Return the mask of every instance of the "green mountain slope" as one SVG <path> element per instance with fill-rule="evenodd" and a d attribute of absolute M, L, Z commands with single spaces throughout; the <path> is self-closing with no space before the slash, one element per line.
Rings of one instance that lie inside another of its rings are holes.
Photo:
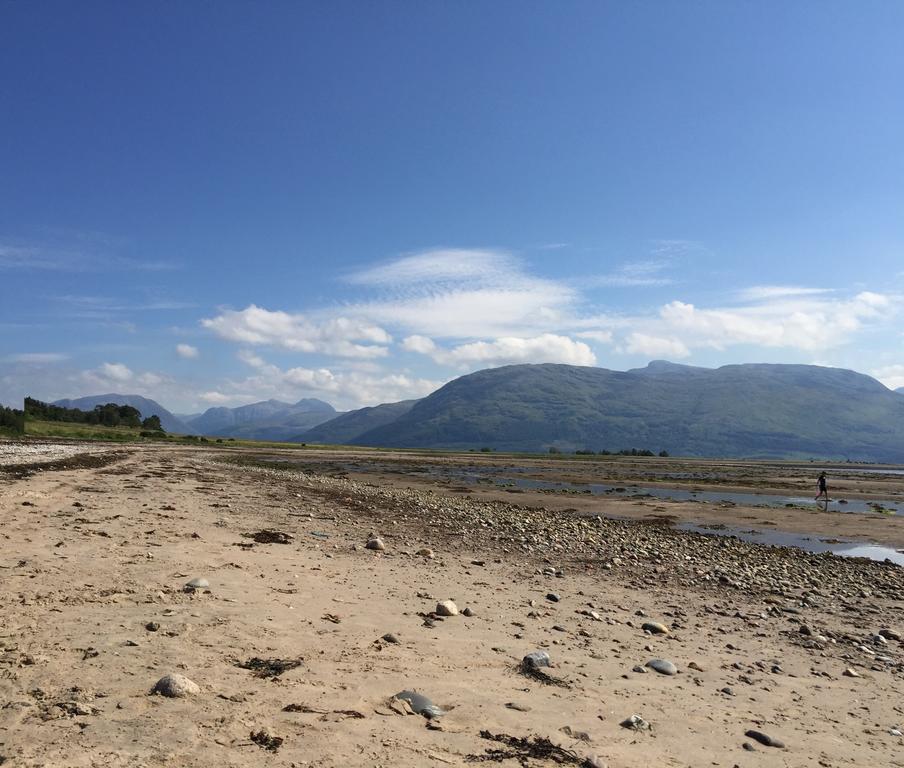
<path fill-rule="evenodd" d="M 753 364 L 706 369 L 656 362 L 645 368 L 625 372 L 561 365 L 518 365 L 481 371 L 456 379 L 422 400 L 397 419 L 347 440 L 360 445 L 467 449 L 488 446 L 502 450 L 543 451 L 552 446 L 562 449 L 616 450 L 631 447 L 666 450 L 675 455 L 789 457 L 813 456 L 872 461 L 904 461 L 904 399 L 872 378 L 851 371 L 813 366 Z"/>
<path fill-rule="evenodd" d="M 408 412 L 419 400 L 408 400 L 394 403 L 383 404 L 373 407 L 368 407 L 345 413 L 296 436 L 293 440 L 313 443 L 332 444 L 354 443 L 358 437 L 371 430 L 393 422 Z"/>

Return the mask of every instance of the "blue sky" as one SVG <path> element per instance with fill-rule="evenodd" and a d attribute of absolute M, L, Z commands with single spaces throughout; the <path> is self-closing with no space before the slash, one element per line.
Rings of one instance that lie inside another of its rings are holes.
<path fill-rule="evenodd" d="M 17 405 L 25 394 L 46 399 L 114 391 L 149 395 L 180 413 L 265 399 L 318 396 L 343 409 L 418 396 L 467 371 L 511 362 L 561 362 L 626 370 L 659 358 L 706 366 L 743 362 L 801 362 L 854 368 L 895 387 L 904 385 L 904 99 L 903 4 L 891 2 L 720 2 L 67 3 L 0 2 L 0 402 Z"/>

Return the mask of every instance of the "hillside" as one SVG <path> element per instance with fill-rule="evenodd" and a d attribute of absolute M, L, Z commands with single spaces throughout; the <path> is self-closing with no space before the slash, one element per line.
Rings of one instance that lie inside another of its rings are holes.
<path fill-rule="evenodd" d="M 189 428 L 198 434 L 221 437 L 239 437 L 247 439 L 284 440 L 292 437 L 307 429 L 334 418 L 337 414 L 332 405 L 316 398 L 305 398 L 293 404 L 273 399 L 234 408 L 213 407 L 189 422 Z"/>
<path fill-rule="evenodd" d="M 411 410 L 418 400 L 407 400 L 350 411 L 298 435 L 294 439 L 312 443 L 339 444 L 355 442 L 356 438 L 371 430 L 390 424 Z"/>
<path fill-rule="evenodd" d="M 904 461 L 904 399 L 872 378 L 851 371 L 813 366 L 753 364 L 706 369 L 656 362 L 647 367 L 626 372 L 562 365 L 517 365 L 481 371 L 456 379 L 422 400 L 392 422 L 371 429 L 347 441 L 360 445 L 465 449 L 487 446 L 502 450 L 545 451 L 554 446 L 562 450 L 615 450 L 632 447 L 666 450 L 675 455 L 780 457 L 819 457 L 876 461 Z"/>
<path fill-rule="evenodd" d="M 51 404 L 66 408 L 73 408 L 85 411 L 93 410 L 97 406 L 112 403 L 119 405 L 129 405 L 139 410 L 143 419 L 155 415 L 159 416 L 161 424 L 166 432 L 173 433 L 185 433 L 189 431 L 187 426 L 173 414 L 154 400 L 137 395 L 123 395 L 114 393 L 70 399 L 64 399 L 55 401 Z"/>

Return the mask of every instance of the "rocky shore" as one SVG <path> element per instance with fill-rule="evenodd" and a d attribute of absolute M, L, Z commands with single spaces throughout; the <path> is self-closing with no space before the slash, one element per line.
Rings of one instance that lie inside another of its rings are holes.
<path fill-rule="evenodd" d="M 0 505 L 5 535 L 0 565 L 0 756 L 7 765 L 376 766 L 470 765 L 699 766 L 904 766 L 900 691 L 904 678 L 904 569 L 893 565 L 756 545 L 673 530 L 668 525 L 583 516 L 535 506 L 239 464 L 235 453 L 149 447 L 119 456 L 113 463 L 5 477 Z"/>

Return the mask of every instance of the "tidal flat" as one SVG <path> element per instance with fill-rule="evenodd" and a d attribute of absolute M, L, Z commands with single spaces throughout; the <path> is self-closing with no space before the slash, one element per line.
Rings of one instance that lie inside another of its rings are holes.
<path fill-rule="evenodd" d="M 904 568 L 887 562 L 814 553 L 682 529 L 683 525 L 737 527 L 904 546 L 900 517 L 886 514 L 670 500 L 633 493 L 552 493 L 495 482 L 518 468 L 525 477 L 552 483 L 681 488 L 808 495 L 818 469 L 829 471 L 832 498 L 896 500 L 904 488 L 897 474 L 789 463 L 557 459 L 339 449 L 269 450 L 116 445 L 91 463 L 33 455 L 0 477 L 4 545 L 0 559 L 0 755 L 9 765 L 400 766 L 492 764 L 551 765 L 801 766 L 904 765 L 900 690 L 904 677 Z M 400 692 L 423 694 L 442 716 L 416 715 Z M 523 658 L 542 650 L 551 666 L 526 670 Z"/>

